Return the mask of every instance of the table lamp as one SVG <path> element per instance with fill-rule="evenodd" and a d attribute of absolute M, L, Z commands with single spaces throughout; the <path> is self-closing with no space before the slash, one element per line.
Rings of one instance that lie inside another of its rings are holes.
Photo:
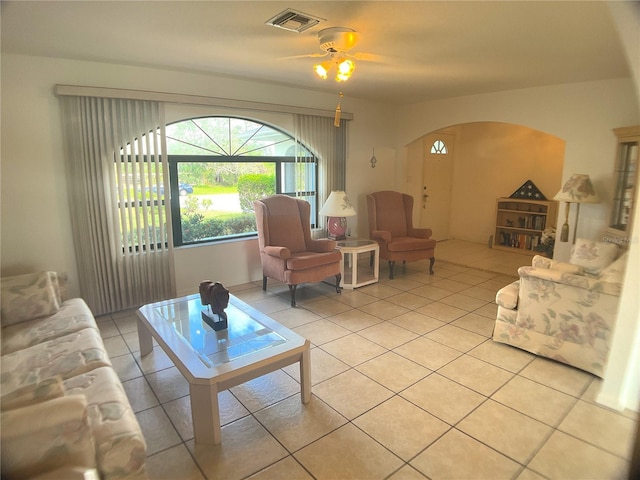
<path fill-rule="evenodd" d="M 563 186 L 561 190 L 554 196 L 554 200 L 562 201 L 566 202 L 565 211 L 565 222 L 562 227 L 560 239 L 561 242 L 568 242 L 569 232 L 569 226 L 568 221 L 570 206 L 571 203 L 577 203 L 577 208 L 573 238 L 573 243 L 575 243 L 576 238 L 578 221 L 580 208 L 580 203 L 599 203 L 599 199 L 595 191 L 589 175 L 583 174 L 573 174 L 570 178 Z"/>
<path fill-rule="evenodd" d="M 328 237 L 333 240 L 343 240 L 346 238 L 345 234 L 347 226 L 347 222 L 346 217 L 358 215 L 344 191 L 332 191 L 327 200 L 319 212 L 320 215 L 329 217 L 327 225 Z"/>

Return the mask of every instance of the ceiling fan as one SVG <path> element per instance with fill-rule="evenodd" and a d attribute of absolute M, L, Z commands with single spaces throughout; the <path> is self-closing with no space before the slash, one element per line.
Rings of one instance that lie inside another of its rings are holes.
<path fill-rule="evenodd" d="M 327 59 L 314 65 L 313 70 L 317 76 L 323 79 L 327 79 L 331 70 L 335 67 L 336 74 L 334 79 L 338 82 L 343 82 L 348 80 L 355 69 L 355 60 L 376 61 L 373 55 L 361 53 L 349 53 L 356 45 L 359 39 L 359 34 L 354 29 L 347 27 L 331 27 L 318 31 L 318 39 L 320 44 L 320 48 L 325 53 L 313 53 L 287 58 L 302 58 L 306 57 L 317 58 L 329 57 Z"/>

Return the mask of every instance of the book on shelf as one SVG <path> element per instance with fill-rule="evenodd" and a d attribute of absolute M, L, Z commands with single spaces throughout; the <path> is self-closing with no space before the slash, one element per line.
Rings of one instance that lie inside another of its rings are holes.
<path fill-rule="evenodd" d="M 525 217 L 519 217 L 519 222 L 520 227 L 532 230 L 544 230 L 546 217 L 542 215 L 529 215 Z"/>
<path fill-rule="evenodd" d="M 524 234 L 508 232 L 501 232 L 502 238 L 501 245 L 513 248 L 517 248 L 529 250 L 535 250 L 540 243 L 540 235 L 528 234 Z"/>

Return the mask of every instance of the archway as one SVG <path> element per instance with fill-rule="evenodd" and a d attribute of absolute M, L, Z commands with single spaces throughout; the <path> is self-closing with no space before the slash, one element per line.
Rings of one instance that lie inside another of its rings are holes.
<path fill-rule="evenodd" d="M 409 174 L 422 179 L 422 184 L 409 185 L 410 193 L 417 199 L 416 204 L 420 206 L 425 185 L 429 195 L 425 208 L 416 209 L 427 213 L 413 218 L 420 226 L 432 228 L 429 224 L 435 217 L 430 218 L 428 204 L 448 204 L 448 231 L 438 231 L 444 223 L 440 219 L 434 230 L 435 239 L 441 240 L 452 238 L 486 244 L 493 233 L 495 224 L 496 200 L 501 197 L 508 197 L 530 179 L 549 200 L 561 187 L 565 148 L 565 141 L 555 136 L 525 126 L 489 121 L 454 125 L 425 134 L 407 146 L 407 167 Z M 447 147 L 452 154 L 439 157 L 450 163 L 451 174 L 445 168 L 434 168 L 429 164 L 433 140 L 446 137 L 450 143 Z M 448 198 L 432 198 L 436 195 L 445 195 L 448 191 Z M 428 185 L 438 185 L 437 189 Z"/>

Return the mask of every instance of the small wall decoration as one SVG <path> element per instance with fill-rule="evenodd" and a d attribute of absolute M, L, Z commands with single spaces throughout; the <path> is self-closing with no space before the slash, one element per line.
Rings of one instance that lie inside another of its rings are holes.
<path fill-rule="evenodd" d="M 535 185 L 531 180 L 527 180 L 524 184 L 517 189 L 509 198 L 513 198 L 533 200 L 539 200 L 543 201 L 547 200 L 546 198 Z"/>
<path fill-rule="evenodd" d="M 200 283 L 199 290 L 202 305 L 209 307 L 202 311 L 202 319 L 216 331 L 228 328 L 227 316 L 224 310 L 228 306 L 229 298 L 229 291 L 219 282 L 213 282 L 209 280 Z"/>

